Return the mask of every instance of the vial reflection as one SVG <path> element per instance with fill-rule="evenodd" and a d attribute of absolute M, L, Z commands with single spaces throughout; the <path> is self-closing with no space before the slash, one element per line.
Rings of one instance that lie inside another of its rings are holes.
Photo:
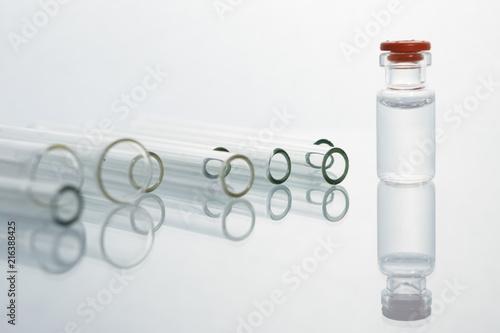
<path fill-rule="evenodd" d="M 382 292 L 382 313 L 386 318 L 403 321 L 411 321 L 427 318 L 431 313 L 431 307 L 432 299 L 430 290 L 426 290 L 426 277 L 434 270 L 435 260 L 435 188 L 433 182 L 414 185 L 392 184 L 380 182 L 378 188 L 377 224 L 378 238 L 378 263 L 380 271 L 387 276 L 387 286 Z"/>

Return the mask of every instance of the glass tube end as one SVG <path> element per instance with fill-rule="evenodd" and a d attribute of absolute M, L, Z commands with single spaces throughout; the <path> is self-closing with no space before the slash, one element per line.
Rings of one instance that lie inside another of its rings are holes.
<path fill-rule="evenodd" d="M 61 225 L 69 225 L 78 220 L 81 214 L 83 207 L 83 200 L 79 190 L 71 185 L 66 185 L 60 189 L 52 199 L 50 205 L 53 218 L 55 222 Z"/>
<path fill-rule="evenodd" d="M 240 197 L 246 194 L 250 190 L 253 185 L 255 177 L 255 173 L 253 165 L 249 158 L 241 154 L 231 155 L 231 157 L 225 161 L 220 176 L 222 187 L 225 193 L 231 197 Z M 248 172 L 243 183 L 244 188 L 240 189 L 242 187 L 240 182 L 234 180 L 236 179 L 231 179 L 231 175 L 234 173 L 240 173 L 240 169 L 242 169 L 242 173 L 244 174 Z M 228 173 L 229 168 L 231 168 L 231 172 Z"/>
<path fill-rule="evenodd" d="M 97 169 L 97 180 L 99 188 L 106 198 L 116 203 L 131 203 L 138 199 L 140 195 L 146 192 L 150 184 L 152 173 L 152 165 L 150 155 L 143 145 L 134 139 L 124 138 L 112 142 L 106 147 L 99 158 Z"/>

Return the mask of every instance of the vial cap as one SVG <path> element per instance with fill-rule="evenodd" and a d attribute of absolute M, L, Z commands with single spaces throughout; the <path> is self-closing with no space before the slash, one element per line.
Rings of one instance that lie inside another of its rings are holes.
<path fill-rule="evenodd" d="M 401 40 L 397 41 L 386 41 L 381 43 L 380 47 L 381 51 L 387 51 L 399 53 L 403 53 L 410 52 L 410 53 L 426 51 L 430 50 L 431 46 L 430 42 L 426 41 L 418 40 Z"/>

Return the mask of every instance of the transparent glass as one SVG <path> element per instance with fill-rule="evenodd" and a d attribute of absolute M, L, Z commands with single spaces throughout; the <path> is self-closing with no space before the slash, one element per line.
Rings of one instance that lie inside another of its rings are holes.
<path fill-rule="evenodd" d="M 83 200 L 79 190 L 73 185 L 68 184 L 43 181 L 34 182 L 28 179 L 9 178 L 0 176 L 0 210 L 9 219 L 19 220 L 30 219 L 37 219 L 41 221 L 50 221 L 58 224 L 67 226 L 77 221 L 80 217 L 83 207 Z"/>
<path fill-rule="evenodd" d="M 131 133 L 143 142 L 148 142 L 141 135 L 153 135 L 159 140 L 182 146 L 194 145 L 208 149 L 224 149 L 234 153 L 244 154 L 251 160 L 255 168 L 256 181 L 262 179 L 272 184 L 278 184 L 296 182 L 306 182 L 313 175 L 322 178 L 330 184 L 339 184 L 346 177 L 348 170 L 348 156 L 341 148 L 336 147 L 328 140 L 324 139 L 308 142 L 304 139 L 295 137 L 289 137 L 285 140 L 273 137 L 272 142 L 260 142 L 246 138 L 253 133 L 247 129 L 233 128 L 216 124 L 202 124 L 194 122 L 182 122 L 160 117 L 155 117 L 136 123 L 126 131 L 127 135 Z M 313 173 L 317 169 L 321 170 L 321 173 Z M 334 164 L 335 158 L 340 162 Z"/>
<path fill-rule="evenodd" d="M 426 68 L 431 62 L 430 54 L 426 52 L 420 52 L 416 58 L 421 60 L 413 62 L 393 62 L 389 60 L 394 53 L 382 53 L 380 64 L 385 67 L 386 75 L 386 87 L 378 92 L 377 97 L 377 174 L 382 181 L 402 183 L 416 183 L 430 181 L 435 176 L 435 96 L 434 91 L 426 86 Z"/>
<path fill-rule="evenodd" d="M 382 292 L 382 310 L 384 315 L 389 318 L 399 320 L 415 320 L 422 319 L 430 315 L 431 293 L 426 288 L 426 277 L 434 270 L 435 262 L 435 188 L 433 182 L 409 185 L 380 182 L 378 188 L 377 227 L 378 263 L 380 271 L 387 276 L 387 286 Z"/>
<path fill-rule="evenodd" d="M 150 182 L 153 168 L 150 156 L 143 145 L 135 140 L 129 138 L 101 137 L 95 142 L 80 134 L 75 130 L 68 129 L 65 131 L 36 129 L 7 126 L 0 126 L 0 143 L 5 142 L 0 151 L 9 158 L 3 163 L 4 158 L 0 158 L 0 165 L 2 170 L 6 164 L 10 163 L 9 169 L 21 163 L 31 167 L 31 177 L 47 180 L 55 178 L 53 170 L 57 171 L 56 176 L 65 180 L 76 172 L 71 173 L 63 170 L 77 170 L 79 178 L 84 173 L 83 196 L 100 196 L 104 195 L 107 199 L 116 203 L 132 203 L 147 190 Z M 34 148 L 41 145 L 48 148 L 44 150 Z M 4 175 L 12 176 L 14 172 L 10 172 Z M 83 171 L 81 169 L 79 160 L 83 166 Z M 5 174 L 0 171 L 1 176 Z M 18 177 L 23 176 L 22 172 Z"/>
<path fill-rule="evenodd" d="M 158 207 L 147 207 L 143 204 L 146 196 L 154 196 L 151 194 L 144 194 L 132 204 L 122 204 L 118 205 L 100 198 L 91 198 L 82 216 L 81 220 L 84 225 L 87 232 L 88 245 L 86 252 L 86 256 L 99 260 L 103 260 L 115 267 L 122 269 L 129 269 L 135 267 L 143 262 L 149 255 L 154 244 L 156 228 L 155 227 L 156 214 L 150 214 L 150 209 L 156 210 Z M 163 209 L 162 205 L 159 209 Z"/>
<path fill-rule="evenodd" d="M 280 146 L 284 144 L 293 145 L 308 145 L 313 143 L 310 138 L 294 135 L 287 135 L 284 130 L 286 128 L 279 126 L 274 126 L 270 124 L 269 128 L 259 129 L 233 126 L 217 123 L 212 123 L 168 117 L 163 115 L 144 114 L 140 114 L 130 123 L 130 128 L 134 130 L 144 130 L 162 134 L 167 137 L 171 134 L 175 136 L 179 133 L 191 135 L 194 140 L 205 137 L 234 138 L 241 148 L 248 149 L 270 145 L 275 145 Z M 325 139 L 321 139 L 317 141 L 325 141 L 332 143 Z"/>
<path fill-rule="evenodd" d="M 166 212 L 164 226 L 187 230 L 193 232 L 227 239 L 233 241 L 241 241 L 248 238 L 254 229 L 256 217 L 254 207 L 248 200 L 240 198 L 236 199 L 221 190 L 216 179 L 203 183 L 195 181 L 181 181 L 176 177 L 165 177 L 164 182 L 156 192 L 163 201 Z"/>
<path fill-rule="evenodd" d="M 141 135 L 134 135 L 147 145 L 159 158 L 166 171 L 164 177 L 173 176 L 179 179 L 183 179 L 187 182 L 194 180 L 203 183 L 213 179 L 217 179 L 220 186 L 226 194 L 232 197 L 240 197 L 246 194 L 251 188 L 253 184 L 255 176 L 254 165 L 245 155 L 239 154 L 232 154 L 227 149 L 220 147 L 221 148 L 212 149 L 202 145 L 190 144 L 183 142 L 165 140 L 157 137 Z"/>
<path fill-rule="evenodd" d="M 48 182 L 71 185 L 79 189 L 82 187 L 84 179 L 84 168 L 79 158 L 73 150 L 67 146 L 60 144 L 50 144 L 37 141 L 13 140 L 4 138 L 4 134 L 0 126 L 0 176 L 4 177 L 28 180 L 34 183 L 39 182 Z"/>

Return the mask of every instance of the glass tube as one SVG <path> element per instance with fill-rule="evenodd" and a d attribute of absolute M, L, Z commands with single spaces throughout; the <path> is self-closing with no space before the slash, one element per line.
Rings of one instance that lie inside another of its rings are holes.
<path fill-rule="evenodd" d="M 85 181 L 83 192 L 85 196 L 94 196 L 103 195 L 108 199 L 117 203 L 129 203 L 134 201 L 147 190 L 151 179 L 152 169 L 150 158 L 148 153 L 142 144 L 133 139 L 127 138 L 100 138 L 91 143 L 87 137 L 70 132 L 65 132 L 4 126 L 0 126 L 0 132 L 3 137 L 12 140 L 38 142 L 57 145 L 63 145 L 69 148 L 78 155 L 84 167 Z"/>
<path fill-rule="evenodd" d="M 221 187 L 226 194 L 232 197 L 240 197 L 246 194 L 252 186 L 255 176 L 254 166 L 247 156 L 240 154 L 232 154 L 222 147 L 216 148 L 215 150 L 208 146 L 168 140 L 144 135 L 140 135 L 134 134 L 134 136 L 143 142 L 159 159 L 165 170 L 168 175 L 178 177 L 187 181 L 198 181 L 205 182 L 212 179 L 218 179 Z"/>
<path fill-rule="evenodd" d="M 248 128 L 231 126 L 220 124 L 184 120 L 149 114 L 141 114 L 130 124 L 130 128 L 134 130 L 149 130 L 165 134 L 172 133 L 176 134 L 180 131 L 184 131 L 195 137 L 211 137 L 221 135 L 235 138 L 237 143 L 241 146 L 251 146 L 262 145 L 275 145 L 279 146 L 285 144 L 296 145 L 324 144 L 333 147 L 333 142 L 325 138 L 321 138 L 313 140 L 303 137 L 295 135 L 287 135 L 280 133 L 275 133 L 269 128 L 270 133 L 260 134 L 258 130 Z"/>
<path fill-rule="evenodd" d="M 83 205 L 83 200 L 79 190 L 73 185 L 64 184 L 40 181 L 34 182 L 27 179 L 21 179 L 0 177 L 0 211 L 8 215 L 10 219 L 22 220 L 26 218 L 39 218 L 45 220 L 49 220 L 61 225 L 68 225 L 78 220 L 82 211 Z"/>
<path fill-rule="evenodd" d="M 281 184 L 286 181 L 286 185 L 306 183 L 315 178 L 322 179 L 328 183 L 333 185 L 341 183 L 347 175 L 349 167 L 349 161 L 347 155 L 341 148 L 322 145 L 282 145 L 259 153 L 251 152 L 246 152 L 257 167 L 262 179 L 266 179 L 272 184 Z M 229 145 L 223 144 L 228 146 L 238 152 L 238 148 Z M 335 162 L 334 155 L 342 157 Z M 276 174 L 280 176 L 272 176 Z"/>
<path fill-rule="evenodd" d="M 255 130 L 218 124 L 209 124 L 168 118 L 156 115 L 140 115 L 130 126 L 131 131 L 153 133 L 158 136 L 173 138 L 187 142 L 207 143 L 208 139 L 212 145 L 222 145 L 234 152 L 245 154 L 253 159 L 255 154 L 263 155 L 265 174 L 273 184 L 282 184 L 290 174 L 290 164 L 289 155 L 294 154 L 298 164 L 293 177 L 309 170 L 301 170 L 300 165 L 323 170 L 322 175 L 329 184 L 335 185 L 340 183 L 344 179 L 349 167 L 348 155 L 340 148 L 330 151 L 334 146 L 331 140 L 324 138 L 312 140 L 301 137 L 270 134 L 270 139 L 257 138 Z M 335 174 L 339 177 L 333 176 L 331 167 L 334 160 L 333 154 L 338 154 L 344 159 L 343 168 L 337 166 Z M 269 177 L 273 172 L 285 175 L 281 178 L 275 177 Z M 325 160 L 325 166 L 322 165 L 322 160 L 327 151 L 329 156 Z M 281 153 L 276 154 L 277 150 Z M 280 179 L 282 181 L 274 181 Z"/>
<path fill-rule="evenodd" d="M 220 131 L 195 129 L 187 127 L 166 126 L 162 131 L 146 128 L 132 128 L 127 132 L 139 135 L 146 133 L 153 133 L 164 142 L 180 145 L 202 145 L 207 148 L 225 149 L 235 153 L 244 154 L 250 158 L 254 165 L 257 179 L 265 179 L 274 184 L 281 184 L 288 180 L 290 175 L 297 180 L 302 181 L 311 177 L 315 168 L 323 171 L 318 175 L 327 182 L 334 185 L 342 182 L 348 173 L 349 163 L 347 155 L 341 148 L 335 147 L 327 140 L 319 140 L 314 144 L 299 144 L 283 143 L 279 146 L 273 145 L 256 145 L 247 146 L 241 145 L 240 135 Z M 334 155 L 342 157 L 335 163 Z"/>
<path fill-rule="evenodd" d="M 9 177 L 23 179 L 33 182 L 48 182 L 71 185 L 79 189 L 81 188 L 84 180 L 84 173 L 83 166 L 80 160 L 73 150 L 67 146 L 60 144 L 52 144 L 30 141 L 5 139 L 0 136 L 0 177 Z M 49 204 L 47 201 L 42 203 Z"/>
<path fill-rule="evenodd" d="M 289 153 L 292 163 L 292 175 L 295 181 L 305 184 L 314 177 L 318 177 L 317 171 L 321 171 L 321 178 L 329 184 L 334 185 L 340 184 L 346 178 L 349 168 L 349 160 L 347 155 L 344 150 L 338 147 L 334 147 L 319 145 L 299 146 L 298 145 L 289 147 L 284 146 Z"/>
<path fill-rule="evenodd" d="M 265 179 L 274 184 L 280 184 L 285 182 L 290 175 L 291 169 L 291 162 L 287 152 L 279 147 L 264 146 L 256 147 L 250 150 L 242 149 L 236 144 L 236 140 L 231 140 L 226 137 L 221 139 L 219 135 L 214 134 L 201 136 L 197 133 L 191 132 L 187 128 L 185 133 L 183 129 L 176 129 L 169 133 L 152 131 L 157 135 L 156 139 L 174 145 L 178 145 L 194 147 L 202 147 L 206 150 L 224 150 L 233 153 L 242 153 L 250 159 L 255 167 L 255 177 Z M 139 136 L 151 132 L 146 129 L 133 128 L 127 131 Z"/>
<path fill-rule="evenodd" d="M 153 191 L 161 184 L 164 173 L 164 167 L 161 158 L 153 152 L 149 151 L 150 162 L 152 169 L 152 175 L 145 192 L 149 193 Z M 87 145 L 91 140 L 96 142 L 97 139 L 88 134 L 95 131 L 92 129 L 84 129 L 57 123 L 47 122 L 39 122 L 37 125 L 37 129 L 44 131 L 48 130 L 53 131 L 67 133 L 76 133 L 78 132 L 87 133 Z M 139 190 L 144 185 L 136 183 L 133 173 L 141 173 L 136 169 L 137 164 L 142 158 L 142 154 L 138 154 L 132 161 L 129 167 L 129 180 L 132 186 Z M 115 130 L 111 136 L 118 139 L 129 137 L 129 133 L 124 133 L 120 137 Z M 112 142 L 108 134 L 107 141 Z M 93 134 L 98 137 L 104 134 Z"/>
<path fill-rule="evenodd" d="M 130 135 L 138 139 L 150 149 L 149 153 L 153 161 L 154 159 L 158 176 L 153 178 L 157 180 L 154 186 L 150 187 L 149 191 L 157 188 L 160 184 L 164 175 L 163 167 L 168 172 L 187 177 L 199 177 L 201 171 L 206 178 L 219 178 L 223 189 L 230 196 L 235 197 L 239 197 L 243 195 L 251 188 L 255 174 L 253 165 L 246 156 L 239 154 L 233 154 L 229 155 L 226 149 L 220 147 L 212 151 L 211 147 L 198 144 L 192 144 L 177 141 L 171 142 L 152 136 L 147 133 L 134 133 L 131 131 L 122 132 L 114 131 L 114 135 Z M 43 123 L 39 125 L 42 127 L 65 129 L 63 125 Z M 226 176 L 231 173 L 240 175 L 229 183 Z M 137 157 L 130 166 L 132 170 L 141 158 Z M 130 182 L 135 185 L 135 172 L 131 174 Z M 224 173 L 221 172 L 225 169 Z"/>

